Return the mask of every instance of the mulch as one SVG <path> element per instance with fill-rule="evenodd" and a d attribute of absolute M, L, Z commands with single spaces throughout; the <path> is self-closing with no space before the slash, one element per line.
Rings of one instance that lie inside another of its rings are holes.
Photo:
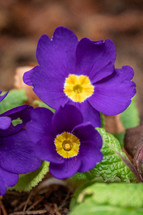
<path fill-rule="evenodd" d="M 69 206 L 70 200 L 72 196 L 72 192 L 70 190 L 66 185 L 56 184 L 51 184 L 53 185 L 43 186 L 39 186 L 35 188 L 30 192 L 26 192 L 8 191 L 6 195 L 3 196 L 3 199 L 1 196 L 0 202 L 0 206 L 1 210 L 0 211 L 0 215 L 39 215 L 37 214 L 46 215 L 65 215 L 69 213 Z"/>

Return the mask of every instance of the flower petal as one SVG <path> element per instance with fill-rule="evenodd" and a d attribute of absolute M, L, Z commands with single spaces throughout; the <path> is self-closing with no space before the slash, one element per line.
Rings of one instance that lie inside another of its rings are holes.
<path fill-rule="evenodd" d="M 4 195 L 6 191 L 8 185 L 9 186 L 13 186 L 18 182 L 18 178 L 19 178 L 18 174 L 13 174 L 15 173 L 8 172 L 1 168 L 0 169 L 0 195 Z"/>
<path fill-rule="evenodd" d="M 30 119 L 30 113 L 33 108 L 30 106 L 26 105 L 22 105 L 22 106 L 17 107 L 5 112 L 2 114 L 0 114 L 0 118 L 3 117 L 8 117 L 12 119 L 10 120 L 13 120 L 19 118 L 22 120 L 22 123 L 18 124 L 19 125 L 14 126 L 11 124 L 7 130 L 0 130 L 0 136 L 6 136 L 16 133 L 21 130 Z"/>
<path fill-rule="evenodd" d="M 103 158 L 103 156 L 101 152 L 98 147 L 100 143 L 101 146 L 102 142 L 101 137 L 98 141 L 100 142 L 88 142 L 88 144 L 86 143 L 81 144 L 80 153 L 78 157 L 79 160 L 80 158 L 81 162 L 82 160 L 81 165 L 78 171 L 79 172 L 84 172 L 88 171 L 92 169 L 96 166 L 97 163 L 101 162 L 101 161 Z M 97 143 L 98 145 L 97 147 L 96 145 Z"/>
<path fill-rule="evenodd" d="M 0 163 L 0 167 L 1 167 L 8 171 L 15 173 L 20 173 L 22 174 L 33 171 L 40 167 L 41 163 L 40 160 L 35 157 L 34 151 L 34 147 L 32 142 L 30 142 L 25 131 L 21 131 L 16 134 L 1 138 L 0 151 L 0 158 L 1 156 Z"/>
<path fill-rule="evenodd" d="M 2 114 L 0 114 L 0 118 L 2 116 L 8 116 L 13 120 L 19 117 L 19 118 L 23 119 L 24 122 L 26 122 L 30 120 L 30 113 L 33 108 L 31 106 L 27 105 L 22 105 L 20 106 L 19 106 L 7 111 Z"/>
<path fill-rule="evenodd" d="M 87 101 L 86 101 L 82 103 L 74 103 L 70 101 L 69 103 L 68 101 L 68 104 L 72 104 L 76 106 L 81 112 L 84 118 L 84 122 L 91 122 L 94 127 L 100 127 L 101 125 L 101 121 L 99 112 Z"/>
<path fill-rule="evenodd" d="M 31 79 L 32 73 L 36 72 L 37 71 L 39 67 L 37 66 L 28 71 L 24 73 L 23 78 L 24 83 L 30 86 L 34 85 L 33 84 Z"/>
<path fill-rule="evenodd" d="M 113 73 L 114 69 L 113 71 L 114 67 L 113 67 L 116 57 L 116 49 L 114 43 L 110 40 L 109 39 L 104 41 L 97 41 L 97 42 L 89 40 L 88 38 L 83 38 L 79 43 L 77 47 L 76 56 L 76 66 L 77 66 L 76 70 L 76 74 L 81 75 L 87 75 L 90 79 L 92 83 L 96 82 L 108 76 Z"/>
<path fill-rule="evenodd" d="M 81 123 L 83 124 L 78 125 L 75 127 L 74 128 L 72 132 L 75 136 L 79 138 L 81 143 L 95 142 L 96 143 L 96 147 L 99 151 L 101 149 L 102 145 L 102 139 L 98 131 L 96 130 L 95 129 L 91 123 L 87 122 L 85 123 Z"/>
<path fill-rule="evenodd" d="M 41 36 L 38 43 L 37 48 L 37 59 L 39 63 L 40 67 L 37 66 L 25 74 L 23 78 L 24 82 L 29 85 L 32 85 L 34 91 L 40 99 L 53 108 L 57 109 L 61 104 L 64 105 L 68 99 L 63 92 L 65 80 L 69 73 L 73 73 L 75 70 L 75 57 L 76 47 L 78 42 L 77 38 L 74 33 L 70 30 L 66 28 L 62 27 L 58 27 L 55 31 L 52 39 L 45 35 Z"/>
<path fill-rule="evenodd" d="M 64 107 L 60 107 L 55 113 L 53 117 L 53 122 L 52 120 L 53 127 L 56 130 L 57 134 L 61 134 L 63 132 L 68 131 L 66 132 L 71 132 L 74 127 L 79 124 L 83 122 L 83 118 L 81 113 L 80 112 L 75 106 L 71 105 L 65 105 Z"/>
<path fill-rule="evenodd" d="M 4 116 L 5 117 L 0 117 L 0 129 L 4 130 L 8 128 L 10 126 L 11 122 L 11 118 Z"/>
<path fill-rule="evenodd" d="M 74 33 L 70 30 L 64 27 L 57 27 L 53 35 L 52 39 L 51 39 L 46 35 L 42 35 L 38 42 L 36 54 L 38 62 L 40 66 L 44 66 L 45 69 L 46 67 L 48 72 L 54 72 L 55 70 L 55 75 L 57 71 L 63 73 L 63 70 L 68 74 L 69 71 L 73 71 L 73 70 L 75 63 L 75 53 L 78 40 Z"/>
<path fill-rule="evenodd" d="M 69 159 L 65 159 L 65 162 L 62 164 L 58 164 L 50 163 L 49 170 L 51 174 L 55 177 L 59 179 L 63 179 L 68 178 L 74 175 L 78 170 L 80 166 L 81 162 L 80 160 L 75 157 Z"/>
<path fill-rule="evenodd" d="M 44 102 L 51 107 L 57 109 L 61 104 L 64 105 L 68 100 L 68 99 L 63 90 L 64 90 L 64 84 L 66 76 L 65 74 L 61 74 L 55 70 L 56 71 L 51 73 L 48 70 L 41 67 L 37 67 L 31 76 L 31 80 L 33 84 L 33 89 L 37 96 Z"/>
<path fill-rule="evenodd" d="M 4 95 L 0 96 L 0 102 L 6 97 L 9 92 L 6 92 Z M 3 91 L 0 91 L 0 95 L 2 92 Z"/>
<path fill-rule="evenodd" d="M 56 148 L 54 143 L 54 139 L 51 139 L 53 138 L 46 136 L 48 137 L 43 137 L 35 146 L 35 150 L 37 157 L 41 159 L 41 160 L 45 160 L 53 163 L 63 163 L 64 161 L 60 155 L 56 152 Z"/>
<path fill-rule="evenodd" d="M 33 111 L 31 113 L 31 121 L 26 124 L 26 131 L 28 135 L 32 142 L 38 143 L 37 142 L 44 136 L 48 136 L 46 135 L 52 136 L 53 132 L 52 131 L 52 121 L 53 113 L 49 110 L 47 108 L 40 107 L 33 109 Z"/>
<path fill-rule="evenodd" d="M 75 127 L 73 131 L 73 134 L 80 139 L 81 144 L 80 146 L 80 150 L 78 155 L 78 159 L 81 160 L 81 165 L 78 171 L 80 172 L 84 172 L 88 171 L 96 166 L 97 163 L 101 161 L 103 157 L 101 151 L 100 152 L 102 145 L 102 139 L 100 135 L 97 130 L 95 130 L 93 126 L 89 123 L 82 123 L 82 124 Z"/>
<path fill-rule="evenodd" d="M 122 112 L 128 107 L 131 102 L 131 98 L 135 95 L 136 91 L 135 87 L 135 83 L 131 81 L 132 78 L 134 73 L 132 68 L 128 66 L 125 66 L 120 69 L 116 69 L 114 73 L 110 76 L 99 82 L 95 84 L 95 91 L 92 97 L 90 97 L 88 101 L 89 101 L 92 106 L 97 110 L 107 115 L 114 115 L 118 114 Z"/>

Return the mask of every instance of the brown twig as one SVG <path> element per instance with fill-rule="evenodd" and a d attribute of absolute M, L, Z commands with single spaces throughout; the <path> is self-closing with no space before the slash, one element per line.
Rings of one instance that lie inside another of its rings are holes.
<path fill-rule="evenodd" d="M 62 208 L 66 203 L 66 202 L 68 199 L 70 195 L 70 191 L 69 191 L 66 196 L 62 203 L 59 207 L 59 210 L 63 209 Z"/>
<path fill-rule="evenodd" d="M 29 211 L 41 202 L 44 198 L 45 197 L 42 197 L 39 199 L 30 206 L 27 210 L 28 211 Z"/>
<path fill-rule="evenodd" d="M 1 200 L 0 201 L 0 208 L 2 212 L 3 215 L 8 215 L 6 210 Z"/>
<path fill-rule="evenodd" d="M 33 192 L 30 192 L 30 193 L 26 201 L 25 205 L 23 209 L 23 211 L 26 211 L 27 206 L 32 196 Z"/>
<path fill-rule="evenodd" d="M 43 209 L 45 210 L 40 210 L 26 211 L 21 211 L 8 214 L 10 215 L 34 215 L 43 214 L 47 213 L 47 210 Z"/>

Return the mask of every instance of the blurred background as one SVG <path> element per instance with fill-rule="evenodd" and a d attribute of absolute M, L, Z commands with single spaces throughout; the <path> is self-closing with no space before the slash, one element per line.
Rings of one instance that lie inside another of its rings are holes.
<path fill-rule="evenodd" d="M 117 50 L 117 54 L 116 67 L 120 67 L 124 65 L 129 65 L 133 67 L 135 71 L 135 75 L 134 80 L 137 85 L 137 102 L 139 109 L 141 118 L 143 123 L 143 0 L 64 0 L 4 0 L 0 2 L 0 90 L 7 90 L 13 88 L 14 78 L 14 74 L 17 67 L 22 66 L 26 66 L 32 64 L 36 64 L 36 58 L 35 53 L 38 39 L 43 34 L 47 34 L 51 37 L 56 26 L 66 26 L 75 32 L 79 39 L 83 37 L 88 37 L 94 40 L 104 40 L 108 38 L 112 39 L 116 46 Z"/>

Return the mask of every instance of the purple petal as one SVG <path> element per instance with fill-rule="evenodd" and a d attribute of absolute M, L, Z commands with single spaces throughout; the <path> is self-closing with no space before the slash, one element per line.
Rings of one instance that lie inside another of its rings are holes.
<path fill-rule="evenodd" d="M 6 97 L 9 92 L 5 93 L 4 95 L 0 96 L 0 102 Z M 0 95 L 2 92 L 3 91 L 0 91 Z"/>
<path fill-rule="evenodd" d="M 13 120 L 17 118 L 21 118 L 24 122 L 26 122 L 30 120 L 30 113 L 33 108 L 34 107 L 32 107 L 28 105 L 21 105 L 21 106 L 13 108 L 13 109 L 7 111 L 2 114 L 0 114 L 0 118 L 2 116 L 8 116 Z"/>
<path fill-rule="evenodd" d="M 77 47 L 76 56 L 77 62 L 76 60 L 77 71 L 76 69 L 76 74 L 81 75 L 87 75 L 90 79 L 92 83 L 96 82 L 108 76 L 113 73 L 114 69 L 113 71 L 114 67 L 113 67 L 116 57 L 116 49 L 114 43 L 110 40 L 105 40 L 105 42 L 101 41 L 97 41 L 97 42 L 92 41 L 87 38 L 83 38 L 79 43 Z"/>
<path fill-rule="evenodd" d="M 61 75 L 61 71 L 54 70 L 54 72 L 51 72 L 49 71 L 45 68 L 40 67 L 36 67 L 34 72 L 33 72 L 31 76 L 31 80 L 33 84 L 33 89 L 37 96 L 39 96 L 40 99 L 51 107 L 57 109 L 61 104 L 64 105 L 68 100 L 68 99 L 63 90 L 64 88 L 64 84 L 66 76 L 66 74 Z"/>
<path fill-rule="evenodd" d="M 6 191 L 8 185 L 9 186 L 14 186 L 18 181 L 19 176 L 16 174 L 9 172 L 5 171 L 4 169 L 0 168 L 0 195 L 4 195 Z"/>
<path fill-rule="evenodd" d="M 84 172 L 88 171 L 92 169 L 96 166 L 96 164 L 102 161 L 103 157 L 102 153 L 101 152 L 99 149 L 99 145 L 102 145 L 102 139 L 97 138 L 97 141 L 95 142 L 82 143 L 80 147 L 80 150 L 78 158 L 79 159 L 81 160 L 81 165 L 78 171 L 79 172 Z"/>
<path fill-rule="evenodd" d="M 26 131 L 28 135 L 31 140 L 32 141 L 36 143 L 44 136 L 48 136 L 47 135 L 51 136 L 53 134 L 52 131 L 52 121 L 53 113 L 49 110 L 47 108 L 40 107 L 33 109 L 33 111 L 31 113 L 31 121 L 26 124 Z"/>
<path fill-rule="evenodd" d="M 11 118 L 7 117 L 0 117 L 0 129 L 4 130 L 8 128 L 10 126 L 11 122 Z"/>
<path fill-rule="evenodd" d="M 33 147 L 34 147 L 32 142 L 30 142 L 25 131 L 22 131 L 18 133 L 10 136 L 1 138 L 0 151 L 0 167 L 1 167 L 8 171 L 15 173 L 20 173 L 22 174 L 33 171 L 40 167 L 41 162 L 40 161 L 40 160 L 35 157 L 34 151 Z"/>
<path fill-rule="evenodd" d="M 11 124 L 9 128 L 7 130 L 3 130 L 1 131 L 0 129 L 0 136 L 6 136 L 16 133 L 21 130 L 30 119 L 30 113 L 33 108 L 31 106 L 25 105 L 23 105 L 12 109 L 8 111 L 3 113 L 4 114 L 0 114 L 0 119 L 1 117 L 5 117 L 7 116 L 13 120 L 19 118 L 22 120 L 22 123 L 15 126 L 14 126 Z"/>
<path fill-rule="evenodd" d="M 77 157 L 72 157 L 74 158 L 66 159 L 65 158 L 65 162 L 62 164 L 58 164 L 50 163 L 49 170 L 51 174 L 55 177 L 59 179 L 63 179 L 68 178 L 74 175 L 78 170 L 80 166 L 81 162 L 78 158 L 77 160 Z"/>
<path fill-rule="evenodd" d="M 80 172 L 84 172 L 88 171 L 96 166 L 97 163 L 101 161 L 103 157 L 101 152 L 100 150 L 102 146 L 102 139 L 98 131 L 94 129 L 94 127 L 89 123 L 83 123 L 83 124 L 76 126 L 73 131 L 73 134 L 80 139 L 81 145 L 80 144 L 80 149 L 78 157 L 81 161 L 81 165 L 78 171 Z"/>
<path fill-rule="evenodd" d="M 64 161 L 60 155 L 56 152 L 56 149 L 54 143 L 54 139 L 53 139 L 50 137 L 44 137 L 35 145 L 35 149 L 37 157 L 41 159 L 41 160 L 45 160 L 50 162 L 58 164 L 59 163 L 63 163 Z"/>
<path fill-rule="evenodd" d="M 60 107 L 55 113 L 53 117 L 53 122 L 52 120 L 53 128 L 55 128 L 56 132 L 59 134 L 65 131 L 70 132 L 71 132 L 74 127 L 79 124 L 83 122 L 83 118 L 81 113 L 80 112 L 75 106 L 71 105 L 65 105 L 64 107 Z"/>
<path fill-rule="evenodd" d="M 88 101 L 84 101 L 83 103 L 74 103 L 70 101 L 69 103 L 75 105 L 81 112 L 84 118 L 84 122 L 91 122 L 94 127 L 100 127 L 101 125 L 101 120 L 99 112 L 94 108 L 92 106 Z"/>
<path fill-rule="evenodd" d="M 39 65 L 45 68 L 46 69 L 47 67 L 47 72 L 53 72 L 56 74 L 57 71 L 63 73 L 63 72 L 68 74 L 69 71 L 73 70 L 75 62 L 75 55 L 76 47 L 78 42 L 77 38 L 74 33 L 70 30 L 64 27 L 57 27 L 53 35 L 52 39 L 51 39 L 46 35 L 42 35 L 38 42 L 36 55 Z"/>
<path fill-rule="evenodd" d="M 57 109 L 61 104 L 64 105 L 68 99 L 63 91 L 64 87 L 65 78 L 67 77 L 69 73 L 73 73 L 75 70 L 75 55 L 76 47 L 78 42 L 77 38 L 72 31 L 68 29 L 63 27 L 58 27 L 55 31 L 52 39 L 45 35 L 41 37 L 38 43 L 37 50 L 37 59 L 39 63 L 40 67 L 36 67 L 28 73 L 24 75 L 24 82 L 28 84 L 33 86 L 34 91 L 40 99 L 53 108 Z"/>
<path fill-rule="evenodd" d="M 135 87 L 135 83 L 131 81 L 132 78 L 134 73 L 132 68 L 128 66 L 125 66 L 120 69 L 116 69 L 114 73 L 110 76 L 99 82 L 95 84 L 95 90 L 93 96 L 88 99 L 88 100 L 93 107 L 100 112 L 107 115 L 114 115 L 118 114 L 122 112 L 128 107 L 131 102 L 131 98 L 135 95 L 136 91 Z"/>
<path fill-rule="evenodd" d="M 24 83 L 30 86 L 34 85 L 33 84 L 31 80 L 32 73 L 36 71 L 37 71 L 38 67 L 37 65 L 36 67 L 35 67 L 28 71 L 24 73 L 23 78 Z"/>
<path fill-rule="evenodd" d="M 102 139 L 98 131 L 96 130 L 95 129 L 91 123 L 87 122 L 85 123 L 81 123 L 83 124 L 78 125 L 75 127 L 74 128 L 72 132 L 75 136 L 79 138 L 81 143 L 95 142 L 96 143 L 96 147 L 99 151 L 101 149 L 102 145 Z"/>

